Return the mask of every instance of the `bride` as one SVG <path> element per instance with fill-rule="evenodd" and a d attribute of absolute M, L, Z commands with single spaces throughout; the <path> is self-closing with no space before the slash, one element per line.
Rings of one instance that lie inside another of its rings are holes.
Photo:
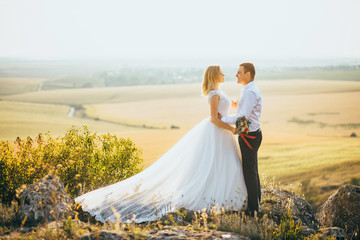
<path fill-rule="evenodd" d="M 203 95 L 208 96 L 210 107 L 211 116 L 203 120 L 192 129 L 167 152 L 152 165 L 138 174 L 119 182 L 87 193 L 76 198 L 76 202 L 81 204 L 83 210 L 88 212 L 101 222 L 109 221 L 114 222 L 118 220 L 125 222 L 133 221 L 137 222 L 154 221 L 159 219 L 164 215 L 179 208 L 185 208 L 189 210 L 195 210 L 209 209 L 217 204 L 221 207 L 229 207 L 235 210 L 240 210 L 243 206 L 247 197 L 247 192 L 243 176 L 238 143 L 234 135 L 237 132 L 235 128 L 220 121 L 218 113 L 224 116 L 229 115 L 229 109 L 232 103 L 225 93 L 219 89 L 220 83 L 224 82 L 224 75 L 219 66 L 209 66 L 204 75 L 202 89 Z M 120 215 L 120 220 L 116 217 Z"/>

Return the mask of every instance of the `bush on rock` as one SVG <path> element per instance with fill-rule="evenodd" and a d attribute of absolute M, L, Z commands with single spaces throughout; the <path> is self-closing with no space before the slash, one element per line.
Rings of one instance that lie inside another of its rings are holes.
<path fill-rule="evenodd" d="M 11 144 L 7 141 L 0 141 L 0 198 L 2 203 L 9 203 L 18 196 L 21 188 L 25 185 L 31 184 L 48 174 L 54 174 L 60 177 L 64 185 L 67 192 L 71 197 L 75 197 L 81 194 L 100 187 L 117 182 L 121 180 L 129 177 L 143 170 L 139 165 L 142 163 L 141 152 L 130 139 L 119 138 L 114 135 L 107 134 L 99 135 L 90 132 L 85 125 L 82 130 L 73 127 L 67 131 L 64 137 L 53 138 L 48 133 L 44 136 L 40 133 L 35 140 L 29 137 L 23 140 L 18 137 L 14 144 Z"/>

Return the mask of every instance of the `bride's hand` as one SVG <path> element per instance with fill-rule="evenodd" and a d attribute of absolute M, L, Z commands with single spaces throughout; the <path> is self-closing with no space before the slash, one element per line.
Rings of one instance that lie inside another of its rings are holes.
<path fill-rule="evenodd" d="M 218 112 L 218 117 L 221 121 L 222 118 L 222 115 Z"/>

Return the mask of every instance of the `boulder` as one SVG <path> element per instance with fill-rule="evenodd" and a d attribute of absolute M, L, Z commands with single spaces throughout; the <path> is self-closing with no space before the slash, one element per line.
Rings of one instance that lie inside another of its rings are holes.
<path fill-rule="evenodd" d="M 348 185 L 343 185 L 334 193 L 329 197 L 327 201 L 318 208 L 316 215 L 322 225 L 328 227 L 339 227 L 347 230 L 346 232 L 351 235 L 357 232 L 357 235 L 359 235 L 360 221 L 360 186 Z"/>
<path fill-rule="evenodd" d="M 319 230 L 319 234 L 318 234 L 320 238 L 325 238 L 334 237 L 338 240 L 344 240 L 345 238 L 345 233 L 343 229 L 336 227 L 332 227 L 328 228 L 324 228 Z"/>
<path fill-rule="evenodd" d="M 83 210 L 80 204 L 76 203 L 75 203 L 74 207 L 74 211 L 78 212 L 77 213 L 77 216 L 80 221 L 87 223 L 98 224 L 103 225 L 103 222 L 97 221 L 95 217 L 90 214 L 90 213 Z"/>
<path fill-rule="evenodd" d="M 73 200 L 69 198 L 69 197 L 65 190 L 64 186 L 58 176 L 52 175 L 47 175 L 37 182 L 28 186 L 21 194 L 19 211 L 17 216 L 19 221 L 23 222 L 26 217 L 25 223 L 28 225 L 33 225 L 47 221 L 52 221 L 61 219 L 69 216 L 73 216 Z"/>
<path fill-rule="evenodd" d="M 300 230 L 301 235 L 306 236 L 304 237 L 309 237 L 316 234 L 316 231 L 313 229 L 306 226 L 302 226 L 302 228 Z"/>
<path fill-rule="evenodd" d="M 81 236 L 81 237 L 76 240 L 111 240 L 134 239 L 147 239 L 151 240 L 162 239 L 219 239 L 242 240 L 250 240 L 250 238 L 234 233 L 228 232 L 224 232 L 212 230 L 204 231 L 196 231 L 185 227 L 165 226 L 160 229 L 156 228 L 153 229 L 149 232 L 143 232 L 143 236 L 135 236 L 126 232 L 122 231 L 111 232 L 109 231 L 99 231 Z"/>
<path fill-rule="evenodd" d="M 278 224 L 279 224 L 282 218 L 287 212 L 290 206 L 293 216 L 293 218 L 296 224 L 301 220 L 302 225 L 308 226 L 313 229 L 317 229 L 319 224 L 314 214 L 313 214 L 311 205 L 306 201 L 302 198 L 288 191 L 270 187 L 262 188 L 262 200 L 260 204 L 259 214 L 262 215 L 267 214 L 269 218 L 270 218 Z"/>
<path fill-rule="evenodd" d="M 242 240 L 250 240 L 250 238 L 245 236 L 230 232 L 225 232 L 212 230 L 208 230 L 196 231 L 186 227 L 182 226 L 165 226 L 160 229 L 155 228 L 150 231 L 147 237 L 148 240 L 167 239 L 219 239 Z"/>
<path fill-rule="evenodd" d="M 134 235 L 133 237 L 132 235 L 122 231 L 118 231 L 117 233 L 108 231 L 97 231 L 97 232 L 86 234 L 77 239 L 80 240 L 121 240 L 134 239 Z"/>

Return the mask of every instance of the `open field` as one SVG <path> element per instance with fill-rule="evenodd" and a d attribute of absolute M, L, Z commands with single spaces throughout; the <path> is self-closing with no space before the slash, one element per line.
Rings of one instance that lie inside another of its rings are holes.
<path fill-rule="evenodd" d="M 73 125 L 81 127 L 82 125 L 86 125 L 93 131 L 104 133 L 113 131 L 118 132 L 125 132 L 132 129 L 132 128 L 110 123 L 100 123 L 97 121 L 89 119 L 73 118 L 66 117 L 69 111 L 69 106 L 63 105 L 40 104 L 21 102 L 14 102 L 0 101 L 0 140 L 7 140 L 14 141 L 18 136 L 23 138 L 29 136 L 36 137 L 38 133 L 45 133 L 49 131 L 52 136 L 64 135 L 67 130 Z"/>
<path fill-rule="evenodd" d="M 351 178 L 360 178 L 360 138 L 350 138 L 351 132 L 360 135 L 360 82 L 353 81 L 299 80 L 258 80 L 258 85 L 264 97 L 264 106 L 262 118 L 263 141 L 259 154 L 259 170 L 268 177 L 275 177 L 283 184 L 296 186 L 300 183 L 314 186 L 319 189 L 318 196 L 320 200 L 314 200 L 313 204 L 328 196 L 335 187 L 349 182 Z M 51 136 L 63 135 L 73 125 L 79 126 L 88 125 L 89 129 L 100 134 L 109 132 L 124 137 L 130 137 L 143 151 L 144 167 L 148 167 L 175 144 L 187 131 L 209 115 L 209 108 L 206 97 L 200 96 L 200 84 L 176 84 L 172 85 L 111 87 L 107 88 L 64 89 L 34 92 L 13 90 L 21 87 L 7 87 L 2 93 L 0 104 L 0 140 L 14 140 L 18 136 L 24 137 L 29 136 L 35 137 L 37 133 L 50 131 Z M 234 99 L 239 95 L 241 87 L 233 82 L 223 84 L 223 90 Z M 76 106 L 75 117 L 67 117 L 70 106 Z M 33 86 L 42 79 L 32 80 Z"/>
<path fill-rule="evenodd" d="M 66 89 L 46 91 L 28 93 L 18 94 L 10 96 L 6 96 L 2 97 L 3 100 L 40 103 L 65 104 L 65 105 L 78 104 L 110 103 L 112 103 L 142 101 L 157 99 L 169 99 L 174 97 L 174 93 L 179 95 L 175 97 L 181 97 L 200 96 L 200 91 L 196 88 L 190 88 L 185 84 L 183 85 L 171 85 L 137 86 L 126 87 L 98 88 L 76 89 Z"/>
<path fill-rule="evenodd" d="M 44 80 L 43 78 L 39 78 L 11 77 L 0 77 L 0 96 L 5 95 L 9 95 L 22 93 L 27 92 L 35 92 L 38 90 L 39 86 Z"/>
<path fill-rule="evenodd" d="M 158 85 L 136 86 L 131 86 L 104 88 L 65 89 L 53 90 L 37 92 L 32 92 L 16 94 L 9 96 L 3 96 L 0 98 L 4 100 L 42 103 L 65 104 L 69 105 L 74 104 L 118 103 L 127 102 L 134 102 L 161 99 L 186 98 L 191 97 L 198 98 L 200 95 L 201 84 L 173 84 L 171 85 Z M 297 80 L 261 80 L 257 81 L 260 88 L 264 96 L 284 95 L 289 96 L 302 94 L 306 95 L 318 93 L 326 93 L 355 92 L 360 91 L 360 86 L 359 82 L 345 81 L 308 80 L 299 79 Z M 223 87 L 224 91 L 230 96 L 237 97 L 240 92 L 240 86 L 235 84 L 235 82 L 225 83 Z M 3 86 L 14 85 L 9 82 Z"/>
<path fill-rule="evenodd" d="M 260 73 L 258 77 L 258 79 L 274 80 L 281 79 L 289 80 L 290 79 L 307 79 L 328 80 L 334 80 L 339 81 L 337 80 L 354 81 L 359 81 L 360 79 L 360 71 L 342 71 L 336 70 L 326 71 L 324 68 L 323 70 L 311 71 L 282 71 L 270 72 Z"/>

